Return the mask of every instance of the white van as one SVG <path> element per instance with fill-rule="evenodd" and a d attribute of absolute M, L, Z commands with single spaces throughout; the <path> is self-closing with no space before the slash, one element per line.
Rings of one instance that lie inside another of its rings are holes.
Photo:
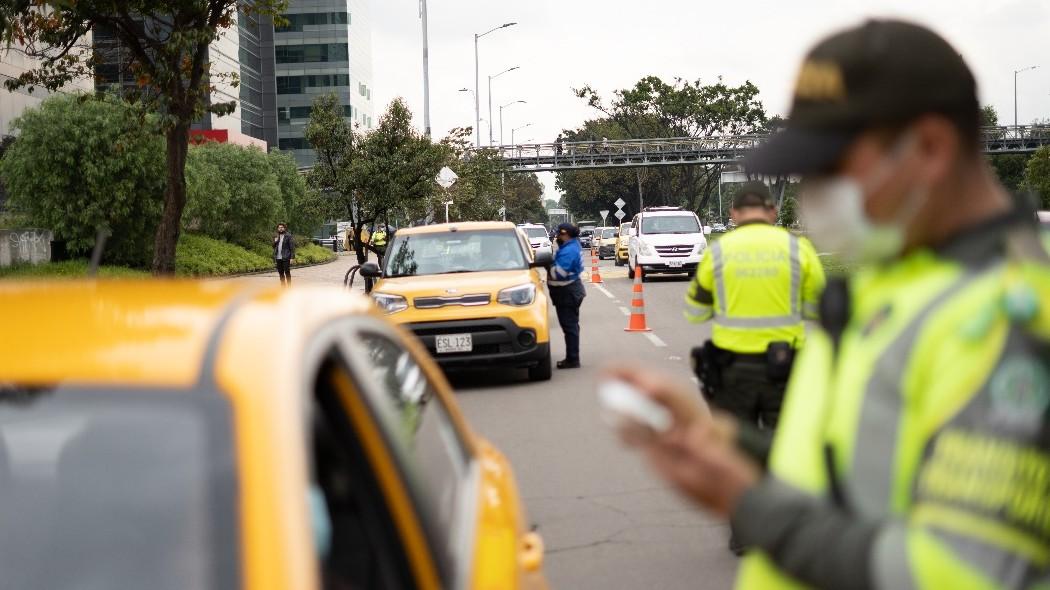
<path fill-rule="evenodd" d="M 652 207 L 645 209 L 634 217 L 629 233 L 628 258 L 628 276 L 633 279 L 636 267 L 641 266 L 644 278 L 654 273 L 675 273 L 694 274 L 707 247 L 707 241 L 700 221 L 695 213 L 676 207 Z"/>

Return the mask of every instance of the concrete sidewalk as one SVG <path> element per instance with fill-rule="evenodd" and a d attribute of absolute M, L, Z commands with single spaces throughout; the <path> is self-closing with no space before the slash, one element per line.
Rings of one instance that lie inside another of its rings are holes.
<path fill-rule="evenodd" d="M 346 273 L 349 269 L 357 264 L 355 255 L 341 252 L 335 261 L 329 263 L 301 268 L 292 268 L 291 273 L 293 284 L 322 284 L 341 287 Z M 279 278 L 276 270 L 270 272 L 223 279 L 254 284 L 279 284 Z M 358 276 L 354 283 L 353 291 L 364 295 L 364 281 Z M 374 262 L 375 258 L 373 254 L 369 259 Z"/>

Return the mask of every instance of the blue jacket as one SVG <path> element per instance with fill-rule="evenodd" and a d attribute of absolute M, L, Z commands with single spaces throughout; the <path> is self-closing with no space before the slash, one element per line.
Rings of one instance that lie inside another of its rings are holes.
<path fill-rule="evenodd" d="M 554 286 L 564 286 L 579 280 L 584 268 L 581 245 L 577 239 L 572 239 L 559 246 L 550 273 L 549 285 Z"/>

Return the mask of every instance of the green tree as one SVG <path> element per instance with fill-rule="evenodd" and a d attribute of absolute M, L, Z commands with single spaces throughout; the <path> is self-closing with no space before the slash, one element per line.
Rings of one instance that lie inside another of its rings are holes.
<path fill-rule="evenodd" d="M 260 235 L 269 232 L 286 211 L 277 177 L 266 154 L 257 148 L 249 148 L 227 143 L 208 142 L 191 148 L 188 154 L 187 175 L 189 182 L 188 201 L 183 216 L 184 228 L 221 240 L 249 247 L 258 241 Z"/>
<path fill-rule="evenodd" d="M 546 223 L 548 218 L 542 201 L 543 187 L 536 175 L 532 173 L 510 173 L 505 176 L 504 193 L 506 197 L 506 219 L 515 223 Z"/>
<path fill-rule="evenodd" d="M 282 206 L 279 220 L 288 224 L 289 230 L 298 235 L 309 236 L 314 234 L 330 216 L 330 199 L 326 199 L 317 191 L 309 187 L 304 176 L 298 172 L 297 164 L 293 156 L 289 153 L 273 150 L 268 155 L 268 160 L 280 190 Z"/>
<path fill-rule="evenodd" d="M 985 105 L 981 107 L 980 116 L 980 122 L 981 126 L 990 127 L 994 127 L 999 126 L 999 116 L 996 108 L 992 105 Z"/>
<path fill-rule="evenodd" d="M 1001 183 L 1008 189 L 1012 191 L 1018 191 L 1022 189 L 1023 181 L 1024 183 L 1026 167 L 1031 156 L 1027 154 L 1002 154 L 989 156 L 989 160 Z"/>
<path fill-rule="evenodd" d="M 8 149 L 0 163 L 0 174 L 9 194 L 9 207 L 24 213 L 32 224 L 52 229 L 57 239 L 64 240 L 70 253 L 86 253 L 93 247 L 99 229 L 109 232 L 104 261 L 141 266 L 147 264 L 151 255 L 150 238 L 161 215 L 161 196 L 164 190 L 164 167 L 163 142 L 150 118 L 142 117 L 138 108 L 111 97 L 95 100 L 82 96 L 58 95 L 44 101 L 40 107 L 27 110 L 12 124 L 19 137 Z"/>
<path fill-rule="evenodd" d="M 567 142 L 600 140 L 681 137 L 703 138 L 765 131 L 770 123 L 758 97 L 758 88 L 750 82 L 733 87 L 719 80 L 713 84 L 676 79 L 670 84 L 653 75 L 638 81 L 633 87 L 616 91 L 611 101 L 606 101 L 590 86 L 575 90 L 576 94 L 604 116 L 600 119 L 587 121 L 581 128 L 565 132 Z M 705 210 L 710 199 L 716 194 L 721 165 L 663 166 L 642 171 L 622 169 L 562 172 L 558 174 L 557 187 L 566 194 L 563 200 L 574 213 L 592 215 L 620 197 L 629 204 L 624 211 L 633 215 L 639 202 L 639 187 L 645 205 L 671 205 L 682 206 L 698 212 Z"/>
<path fill-rule="evenodd" d="M 1024 177 L 1023 188 L 1032 192 L 1038 197 L 1042 209 L 1050 209 L 1050 146 L 1044 146 L 1036 151 L 1028 161 Z"/>
<path fill-rule="evenodd" d="M 437 199 L 432 202 L 432 211 L 442 211 L 441 201 L 449 199 L 455 203 L 449 208 L 450 219 L 463 221 L 492 220 L 499 219 L 499 210 L 503 202 L 503 179 L 505 174 L 504 165 L 496 150 L 487 149 L 471 150 L 471 140 L 472 128 L 454 128 L 441 143 L 445 153 L 445 164 L 453 170 L 459 178 L 453 186 L 437 195 Z"/>
<path fill-rule="evenodd" d="M 115 2 L 111 0 L 14 0 L 0 3 L 0 42 L 17 42 L 29 57 L 39 60 L 38 65 L 4 84 L 10 89 L 39 86 L 54 91 L 75 79 L 92 77 L 99 55 L 86 40 L 89 32 L 105 30 L 119 40 L 119 50 L 137 87 L 127 92 L 127 98 L 140 102 L 148 111 L 156 113 L 166 139 L 166 178 L 163 194 L 163 208 L 159 223 L 152 221 L 155 232 L 152 267 L 155 274 L 175 274 L 175 252 L 187 198 L 185 172 L 190 125 L 208 111 L 219 116 L 233 112 L 236 103 L 211 101 L 216 83 L 226 78 L 232 85 L 237 83 L 236 75 L 210 71 L 209 45 L 237 23 L 238 18 L 253 18 L 280 15 L 287 5 L 287 0 L 166 0 Z"/>

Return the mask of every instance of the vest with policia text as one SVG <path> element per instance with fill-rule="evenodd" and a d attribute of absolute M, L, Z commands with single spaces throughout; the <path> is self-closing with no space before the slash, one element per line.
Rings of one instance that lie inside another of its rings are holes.
<path fill-rule="evenodd" d="M 719 348 L 739 353 L 764 353 L 770 342 L 784 341 L 800 348 L 805 336 L 804 319 L 815 319 L 820 294 L 824 287 L 825 279 L 821 264 L 808 240 L 794 235 L 784 229 L 764 223 L 750 223 L 739 227 L 713 243 L 705 253 L 687 294 L 685 315 L 688 321 L 696 323 L 713 319 L 712 340 Z"/>
<path fill-rule="evenodd" d="M 846 564 L 839 571 L 871 577 L 878 589 L 1050 588 L 1050 430 L 1050 268 L 1044 263 L 1006 258 L 1004 232 L 983 229 L 984 237 L 969 236 L 938 252 L 921 250 L 889 265 L 861 273 L 849 282 L 849 312 L 838 340 L 817 329 L 796 361 L 769 462 L 770 478 L 840 508 L 860 521 L 874 524 L 876 532 L 866 563 Z M 789 575 L 821 560 L 824 547 L 802 560 L 782 553 L 776 565 L 767 554 L 755 550 L 742 561 L 738 589 L 804 588 Z"/>

